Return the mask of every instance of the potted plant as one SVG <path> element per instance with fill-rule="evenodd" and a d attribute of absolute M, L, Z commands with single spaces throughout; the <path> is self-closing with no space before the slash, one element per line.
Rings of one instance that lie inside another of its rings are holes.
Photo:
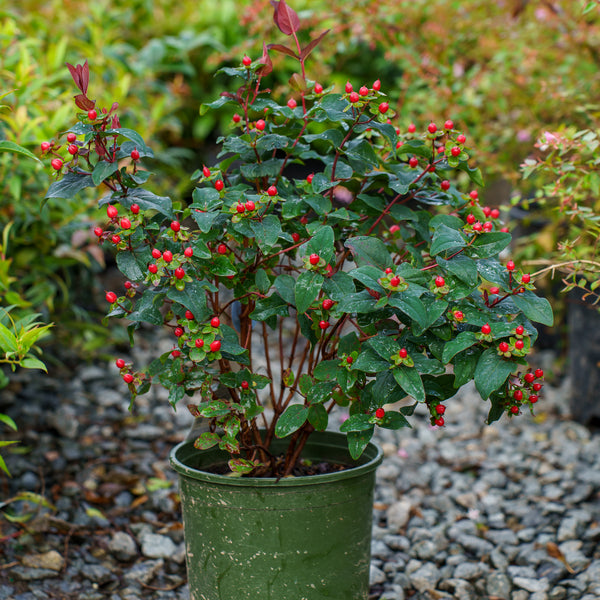
<path fill-rule="evenodd" d="M 382 452 L 370 441 L 376 428 L 405 428 L 418 403 L 426 407 L 431 424 L 443 428 L 446 403 L 461 386 L 473 380 L 482 398 L 491 400 L 488 422 L 529 410 L 538 400 L 543 372 L 529 368 L 526 360 L 537 333 L 531 321 L 552 322 L 550 303 L 534 294 L 530 276 L 498 256 L 512 241 L 495 214 L 483 210 L 469 181 L 481 186 L 481 173 L 469 164 L 471 151 L 466 138 L 450 120 L 400 139 L 380 81 L 354 89 L 349 82 L 342 94 L 308 78 L 304 63 L 326 32 L 302 46 L 297 34 L 301 23 L 296 13 L 282 0 L 274 3 L 274 23 L 293 43 L 265 46 L 262 57 L 222 70 L 241 84 L 201 110 L 233 107 L 233 130 L 220 139 L 219 163 L 193 172 L 194 189 L 189 202 L 156 195 L 145 187 L 151 174 L 140 166 L 153 153 L 137 132 L 120 126 L 116 103 L 101 111 L 88 96 L 88 63 L 69 68 L 77 87 L 78 122 L 66 132 L 67 154 L 55 143 L 46 148 L 59 175 L 47 197 L 69 197 L 88 187 L 101 187 L 108 223 L 94 230 L 100 243 L 116 249 L 116 262 L 126 279 L 123 293 L 106 291 L 110 317 L 127 318 L 132 339 L 142 323 L 170 329 L 174 346 L 142 370 L 118 358 L 117 364 L 134 400 L 156 381 L 167 388 L 172 406 L 184 403 L 205 424 L 203 432 L 172 450 L 171 462 L 180 475 L 191 594 L 193 598 L 367 598 L 373 481 Z M 273 68 L 269 50 L 296 59 L 300 69 L 290 77 L 291 96 L 279 103 L 263 83 Z M 327 431 L 333 411 L 347 411 L 339 434 Z"/>

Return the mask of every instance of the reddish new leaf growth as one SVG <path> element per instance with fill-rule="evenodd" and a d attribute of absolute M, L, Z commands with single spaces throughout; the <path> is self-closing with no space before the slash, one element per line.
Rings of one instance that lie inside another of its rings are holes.
<path fill-rule="evenodd" d="M 330 28 L 321 33 L 318 37 L 313 40 L 306 46 L 302 48 L 300 58 L 305 59 L 320 42 L 323 38 L 330 30 Z"/>
<path fill-rule="evenodd" d="M 268 53 L 268 49 L 265 43 L 263 41 L 263 54 L 259 61 L 263 66 L 257 70 L 257 74 L 259 77 L 263 77 L 269 74 L 273 71 L 273 67 L 272 62 Z"/>
<path fill-rule="evenodd" d="M 291 35 L 300 28 L 300 21 L 296 12 L 286 4 L 285 0 L 271 0 L 271 3 L 274 9 L 274 14 L 273 19 L 276 26 L 286 35 Z"/>
<path fill-rule="evenodd" d="M 281 44 L 270 44 L 266 47 L 270 50 L 274 50 L 280 52 L 298 60 L 299 60 L 299 56 L 291 49 Z"/>
<path fill-rule="evenodd" d="M 87 90 L 89 82 L 89 68 L 87 59 L 83 65 L 79 65 L 74 66 L 66 62 L 66 64 L 76 85 L 85 97 Z"/>

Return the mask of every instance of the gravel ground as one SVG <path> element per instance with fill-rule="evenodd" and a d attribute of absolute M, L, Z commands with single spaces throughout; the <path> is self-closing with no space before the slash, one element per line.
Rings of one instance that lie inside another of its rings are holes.
<path fill-rule="evenodd" d="M 526 415 L 485 428 L 486 405 L 468 387 L 450 402 L 444 429 L 428 427 L 425 418 L 416 419 L 414 429 L 378 433 L 386 458 L 378 471 L 374 516 L 370 600 L 437 599 L 540 600 L 600 600 L 600 436 L 569 420 L 567 412 L 568 384 L 556 388 L 547 387 L 536 418 Z M 170 447 L 185 436 L 191 418 L 183 408 L 175 416 L 159 392 L 139 403 L 134 413 L 129 413 L 126 391 L 114 365 L 82 366 L 65 379 L 20 372 L 9 388 L 2 391 L 2 409 L 19 423 L 20 455 L 4 452 L 14 477 L 1 479 L 2 499 L 13 500 L 2 509 L 12 518 L 29 519 L 21 524 L 0 518 L 0 600 L 76 599 L 81 600 L 182 600 L 188 598 L 176 481 L 167 459 Z"/>

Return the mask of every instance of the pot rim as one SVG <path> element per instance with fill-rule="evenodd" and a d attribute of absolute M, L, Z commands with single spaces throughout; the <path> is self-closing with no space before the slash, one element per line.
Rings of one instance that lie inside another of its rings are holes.
<path fill-rule="evenodd" d="M 325 474 L 282 478 L 243 477 L 212 473 L 187 465 L 184 461 L 192 455 L 203 452 L 194 448 L 193 441 L 182 441 L 170 450 L 169 459 L 171 466 L 180 476 L 211 483 L 229 486 L 252 487 L 290 487 L 315 485 L 359 477 L 375 470 L 381 463 L 383 459 L 383 449 L 377 444 L 371 440 L 357 461 L 353 461 L 349 455 L 346 462 L 355 462 L 355 465 L 343 470 Z M 326 450 L 320 458 L 327 459 L 326 448 L 335 448 L 338 452 L 343 448 L 347 453 L 346 435 L 338 432 L 330 431 L 314 432 L 308 440 L 306 449 L 319 448 Z"/>

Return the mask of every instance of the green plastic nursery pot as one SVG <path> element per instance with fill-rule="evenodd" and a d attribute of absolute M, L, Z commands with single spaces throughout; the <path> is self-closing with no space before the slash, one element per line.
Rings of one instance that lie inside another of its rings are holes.
<path fill-rule="evenodd" d="M 382 450 L 371 443 L 357 462 L 349 457 L 345 435 L 333 432 L 316 432 L 311 435 L 302 456 L 315 462 L 324 460 L 351 465 L 349 469 L 328 474 L 281 479 L 232 477 L 205 472 L 212 466 L 226 462 L 228 456 L 217 448 L 204 451 L 195 450 L 192 442 L 183 442 L 173 449 L 170 456 L 171 465 L 179 473 L 189 587 L 192 600 L 318 600 L 323 599 L 364 600 L 368 598 L 373 495 L 376 467 L 382 462 Z M 272 453 L 282 453 L 287 445 L 286 439 L 273 441 Z"/>

